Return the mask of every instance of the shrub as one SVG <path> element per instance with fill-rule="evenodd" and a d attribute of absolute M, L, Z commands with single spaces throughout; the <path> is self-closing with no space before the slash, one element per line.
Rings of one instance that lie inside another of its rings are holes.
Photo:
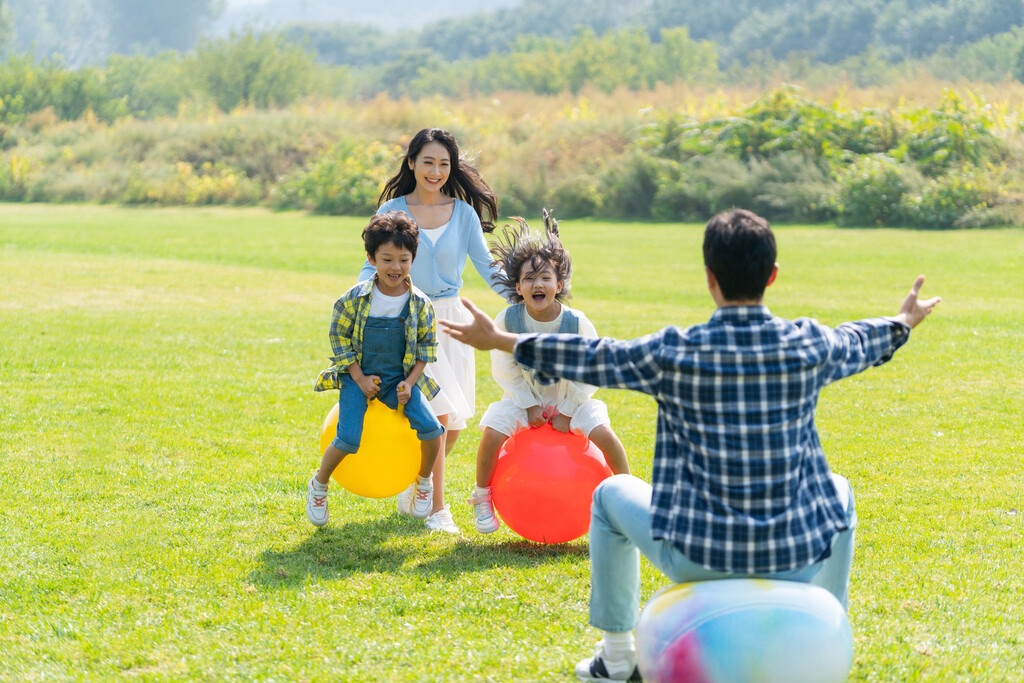
<path fill-rule="evenodd" d="M 393 173 L 396 160 L 402 157 L 402 148 L 377 142 L 343 140 L 302 169 L 286 177 L 271 193 L 271 202 L 275 207 L 307 209 L 318 213 L 335 214 L 368 215 L 374 213 L 384 181 Z"/>
<path fill-rule="evenodd" d="M 880 155 L 865 155 L 857 159 L 847 171 L 841 174 L 835 201 L 838 220 L 841 225 L 878 226 L 897 224 L 901 215 L 901 202 L 905 194 L 921 183 L 920 175 L 909 166 L 896 163 L 891 157 Z"/>
<path fill-rule="evenodd" d="M 987 207 L 984 188 L 971 175 L 958 172 L 927 180 L 918 193 L 904 196 L 900 209 L 901 222 L 906 225 L 919 228 L 948 229 L 956 227 L 962 218 L 973 212 L 977 212 Z M 974 219 L 980 218 L 980 213 Z"/>

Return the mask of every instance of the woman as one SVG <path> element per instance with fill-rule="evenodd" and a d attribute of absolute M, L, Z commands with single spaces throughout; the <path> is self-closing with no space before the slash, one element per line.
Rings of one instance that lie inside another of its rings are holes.
<path fill-rule="evenodd" d="M 420 130 L 411 140 L 397 173 L 388 180 L 380 197 L 378 214 L 390 210 L 404 211 L 413 218 L 420 230 L 420 245 L 410 273 L 413 284 L 431 298 L 436 318 L 469 323 L 471 317 L 459 298 L 467 256 L 481 276 L 496 293 L 505 298 L 507 292 L 499 282 L 500 268 L 492 264 L 484 234 L 493 231 L 497 210 L 497 199 L 487 184 L 473 167 L 461 161 L 456 139 L 442 128 Z M 426 373 L 438 382 L 442 390 L 429 404 L 446 428 L 445 447 L 433 466 L 433 507 L 425 522 L 428 529 L 460 534 L 444 501 L 444 464 L 468 418 L 475 413 L 475 361 L 473 349 L 453 339 L 438 329 L 438 361 L 427 366 Z M 412 497 L 411 488 L 398 496 L 398 509 L 409 513 Z M 373 268 L 367 261 L 360 274 L 360 280 L 373 276 Z"/>

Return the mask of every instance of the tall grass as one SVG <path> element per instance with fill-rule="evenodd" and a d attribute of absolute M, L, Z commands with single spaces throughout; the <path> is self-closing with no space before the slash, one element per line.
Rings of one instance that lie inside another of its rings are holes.
<path fill-rule="evenodd" d="M 589 571 L 585 538 L 558 547 L 527 543 L 504 528 L 492 536 L 476 535 L 464 497 L 472 484 L 478 412 L 497 397 L 485 354 L 478 354 L 478 411 L 449 460 L 448 499 L 464 538 L 431 535 L 387 501 L 362 500 L 331 487 L 331 526 L 315 532 L 303 516 L 304 485 L 317 461 L 318 429 L 333 397 L 311 392 L 311 380 L 325 363 L 330 305 L 351 282 L 362 260 L 358 236 L 364 220 L 238 209 L 131 209 L 94 206 L 4 205 L 0 231 L 0 680 L 298 680 L 409 681 L 568 680 L 575 660 L 587 656 L 597 633 L 586 625 Z M 816 420 L 830 461 L 856 488 L 859 521 L 850 608 L 856 651 L 852 681 L 1019 681 L 1024 631 L 1017 613 L 1024 584 L 1020 572 L 1024 323 L 1024 230 L 929 233 L 790 225 L 776 227 L 782 269 L 767 302 L 781 316 L 809 315 L 828 323 L 893 312 L 919 271 L 928 274 L 924 292 L 945 300 L 890 363 L 824 390 Z M 574 258 L 574 301 L 603 333 L 624 337 L 705 320 L 712 310 L 700 261 L 701 226 L 564 220 L 561 233 Z M 650 478 L 655 416 L 653 401 L 627 392 L 601 391 L 637 476 Z M 503 305 L 470 270 L 465 292 L 493 315 Z M 667 582 L 645 562 L 641 582 L 645 599 Z"/>

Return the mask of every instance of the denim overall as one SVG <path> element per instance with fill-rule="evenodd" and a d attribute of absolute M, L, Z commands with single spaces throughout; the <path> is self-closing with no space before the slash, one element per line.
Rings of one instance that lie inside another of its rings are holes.
<path fill-rule="evenodd" d="M 375 396 L 391 409 L 398 408 L 397 385 L 405 379 L 403 360 L 406 349 L 406 337 L 405 322 L 411 312 L 407 301 L 399 317 L 368 317 L 363 332 L 361 359 L 359 365 L 365 375 L 376 375 L 380 377 L 379 393 Z M 359 447 L 367 405 L 367 397 L 347 372 L 340 375 L 339 416 L 337 434 L 331 445 L 345 453 L 356 453 Z M 404 407 L 404 414 L 422 442 L 444 434 L 444 429 L 433 413 L 419 388 L 414 386 L 411 391 L 411 397 Z"/>

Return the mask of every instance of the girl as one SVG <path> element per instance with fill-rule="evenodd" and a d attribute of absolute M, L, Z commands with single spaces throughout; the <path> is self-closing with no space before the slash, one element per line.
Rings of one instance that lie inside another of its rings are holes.
<path fill-rule="evenodd" d="M 397 173 L 388 180 L 380 197 L 378 214 L 391 210 L 403 211 L 411 216 L 420 230 L 419 250 L 410 272 L 412 283 L 430 298 L 437 318 L 470 323 L 471 317 L 461 302 L 459 294 L 467 256 L 488 285 L 504 299 L 507 293 L 500 280 L 501 268 L 492 264 L 484 234 L 493 231 L 497 210 L 497 198 L 475 169 L 461 160 L 456 139 L 448 132 L 438 128 L 422 129 L 412 138 Z M 460 534 L 444 501 L 444 456 L 451 451 L 459 434 L 475 411 L 475 361 L 473 349 L 439 331 L 437 361 L 428 365 L 425 373 L 437 381 L 442 390 L 429 404 L 445 428 L 445 446 L 433 465 L 433 506 L 425 523 L 428 529 Z M 399 510 L 409 513 L 412 500 L 411 489 L 398 496 Z M 359 276 L 360 281 L 372 277 L 375 271 L 367 260 Z"/>

